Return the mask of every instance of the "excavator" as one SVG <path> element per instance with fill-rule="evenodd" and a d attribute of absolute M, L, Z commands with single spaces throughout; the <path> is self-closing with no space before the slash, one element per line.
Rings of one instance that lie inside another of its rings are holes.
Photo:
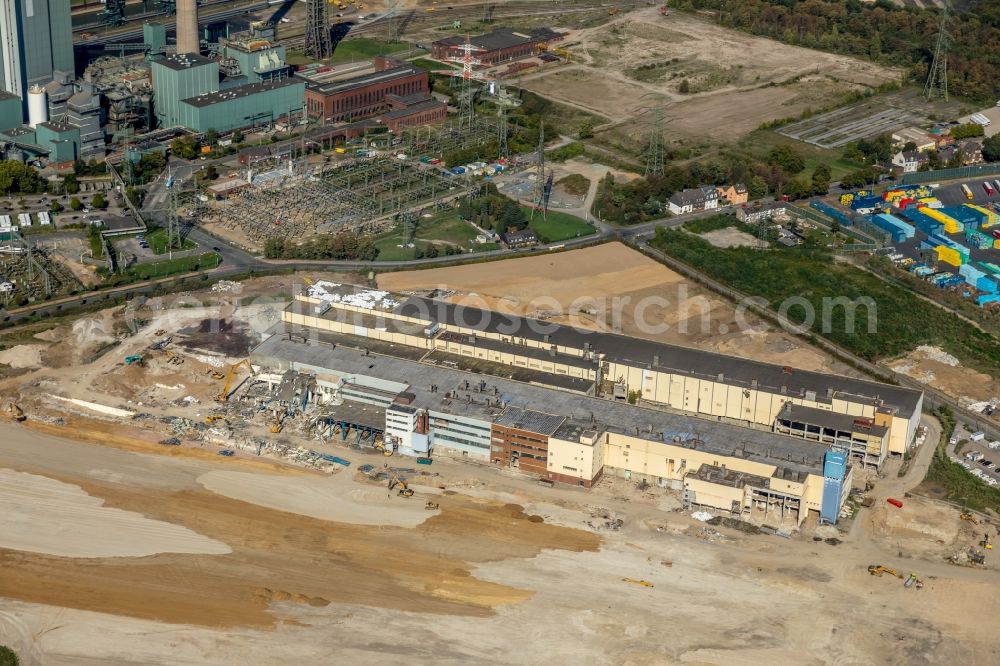
<path fill-rule="evenodd" d="M 211 375 L 213 379 L 217 380 L 221 380 L 225 378 L 225 374 L 221 373 L 214 369 L 207 370 L 207 374 Z"/>
<path fill-rule="evenodd" d="M 439 509 L 439 503 L 430 501 L 425 502 L 425 509 L 428 510 L 435 510 Z"/>
<path fill-rule="evenodd" d="M 3 408 L 3 415 L 7 418 L 16 422 L 22 422 L 26 420 L 26 417 L 23 411 L 17 404 L 12 401 L 8 401 Z"/>
<path fill-rule="evenodd" d="M 283 428 L 283 423 L 288 413 L 287 409 L 283 407 L 275 410 L 275 418 L 270 427 L 271 433 L 276 434 L 280 433 Z"/>
<path fill-rule="evenodd" d="M 221 421 L 225 422 L 225 416 L 218 414 L 212 414 L 205 417 L 205 422 L 210 425 L 214 425 L 216 422 Z"/>
<path fill-rule="evenodd" d="M 973 524 L 978 524 L 978 520 L 970 511 L 964 511 L 959 515 L 962 520 L 971 522 Z"/>
<path fill-rule="evenodd" d="M 654 584 L 648 581 L 640 579 L 626 577 L 621 579 L 624 582 L 650 588 L 654 587 Z"/>
<path fill-rule="evenodd" d="M 216 397 L 216 401 L 223 402 L 227 401 L 229 395 L 232 382 L 237 370 L 243 365 L 246 365 L 252 376 L 256 374 L 249 360 L 245 359 L 231 366 L 227 375 L 225 385 L 221 393 Z"/>
<path fill-rule="evenodd" d="M 903 576 L 895 570 L 881 565 L 871 565 L 867 568 L 869 573 L 874 576 L 881 577 L 885 573 L 886 573 L 903 580 Z"/>
<path fill-rule="evenodd" d="M 389 457 L 393 455 L 393 450 L 391 446 L 386 446 L 385 441 L 378 441 L 372 446 L 377 450 L 381 450 L 384 456 Z"/>
<path fill-rule="evenodd" d="M 391 492 L 397 485 L 401 487 L 397 494 L 404 497 L 411 497 L 414 495 L 414 491 L 407 486 L 409 485 L 394 472 L 390 472 L 391 476 L 388 484 L 388 488 Z"/>
<path fill-rule="evenodd" d="M 993 544 L 988 533 L 984 533 L 984 539 L 980 542 L 980 546 L 987 550 L 993 550 Z"/>

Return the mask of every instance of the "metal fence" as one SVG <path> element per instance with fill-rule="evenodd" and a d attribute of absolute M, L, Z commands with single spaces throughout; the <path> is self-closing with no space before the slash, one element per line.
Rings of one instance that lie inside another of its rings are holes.
<path fill-rule="evenodd" d="M 1000 162 L 991 164 L 975 165 L 970 166 L 904 174 L 899 181 L 904 184 L 914 184 L 929 183 L 947 180 L 967 179 L 982 176 L 1000 175 Z"/>

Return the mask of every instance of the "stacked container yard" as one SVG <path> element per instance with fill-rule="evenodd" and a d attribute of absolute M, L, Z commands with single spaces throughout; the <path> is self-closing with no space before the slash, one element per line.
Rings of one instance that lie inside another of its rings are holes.
<path fill-rule="evenodd" d="M 983 215 L 984 220 L 980 225 L 987 227 L 992 226 L 1000 222 L 1000 217 L 994 212 L 990 210 L 974 204 L 966 204 L 963 206 L 978 212 Z"/>
<path fill-rule="evenodd" d="M 924 197 L 917 200 L 919 204 L 931 208 L 943 208 L 943 203 L 935 197 L 931 196 L 929 197 Z"/>
<path fill-rule="evenodd" d="M 917 229 L 928 235 L 938 233 L 943 229 L 943 225 L 938 221 L 932 218 L 925 213 L 925 209 L 919 208 L 908 208 L 904 211 L 900 211 L 901 215 L 915 225 Z"/>
<path fill-rule="evenodd" d="M 967 228 L 965 234 L 966 241 L 972 248 L 981 249 L 991 249 L 998 240 L 991 235 L 984 233 L 973 228 Z"/>
<path fill-rule="evenodd" d="M 944 213 L 939 209 L 928 207 L 920 207 L 921 212 L 938 221 L 943 225 L 945 232 L 950 234 L 959 233 L 964 230 L 964 225 L 953 217 Z"/>
<path fill-rule="evenodd" d="M 978 287 L 978 281 L 981 279 L 987 279 L 986 273 L 969 263 L 964 263 L 959 269 L 959 274 L 964 277 L 966 283 L 973 287 Z"/>
<path fill-rule="evenodd" d="M 887 212 L 889 207 L 881 197 L 875 196 L 856 198 L 850 204 L 852 210 L 861 214 L 870 214 L 876 212 Z"/>
<path fill-rule="evenodd" d="M 871 223 L 880 229 L 890 234 L 894 242 L 900 243 L 913 238 L 915 234 L 915 228 L 910 224 L 902 220 L 895 216 L 887 214 L 876 214 L 871 219 Z"/>
<path fill-rule="evenodd" d="M 838 221 L 843 226 L 853 226 L 853 221 L 850 216 L 830 205 L 818 199 L 810 200 L 810 206 L 821 213 Z"/>
<path fill-rule="evenodd" d="M 869 190 L 859 190 L 851 193 L 845 193 L 841 194 L 840 201 L 841 205 L 846 206 L 850 206 L 855 199 L 869 197 L 875 193 Z"/>
<path fill-rule="evenodd" d="M 962 257 L 957 251 L 944 245 L 939 245 L 933 248 L 938 261 L 944 263 L 957 267 L 962 265 Z"/>
<path fill-rule="evenodd" d="M 943 208 L 938 211 L 941 213 L 947 215 L 957 220 L 965 225 L 965 228 L 973 227 L 977 228 L 983 226 L 986 221 L 986 216 L 980 211 L 968 205 L 962 205 L 951 207 Z"/>

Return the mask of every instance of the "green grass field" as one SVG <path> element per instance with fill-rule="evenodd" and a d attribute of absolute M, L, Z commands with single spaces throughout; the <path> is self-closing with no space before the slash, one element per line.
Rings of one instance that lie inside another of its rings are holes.
<path fill-rule="evenodd" d="M 544 220 L 539 212 L 535 212 L 534 219 L 529 222 L 529 227 L 534 230 L 541 240 L 546 243 L 556 242 L 589 235 L 596 233 L 595 228 L 579 217 L 558 211 L 548 210 Z M 521 206 L 530 220 L 532 211 L 530 207 Z"/>
<path fill-rule="evenodd" d="M 138 264 L 128 268 L 127 272 L 131 275 L 143 280 L 148 279 L 153 279 L 186 272 L 209 269 L 218 266 L 220 260 L 219 255 L 213 252 L 193 256 L 142 264 Z"/>
<path fill-rule="evenodd" d="M 416 58 L 408 61 L 411 65 L 432 71 L 439 70 L 458 69 L 458 66 L 452 63 L 443 63 L 425 58 Z"/>
<path fill-rule="evenodd" d="M 147 233 L 145 237 L 153 253 L 158 255 L 167 253 L 167 233 L 166 229 L 160 228 L 156 228 Z M 197 247 L 197 244 L 185 238 L 183 239 L 180 247 L 175 247 L 174 250 L 188 250 Z"/>
<path fill-rule="evenodd" d="M 425 247 L 433 243 L 443 255 L 445 246 L 460 247 L 464 250 L 483 251 L 489 249 L 496 249 L 495 245 L 491 247 L 473 243 L 478 233 L 474 227 L 459 219 L 456 210 L 446 210 L 436 214 L 432 217 L 419 219 L 414 242 L 418 247 Z M 375 243 L 379 251 L 378 261 L 394 261 L 412 259 L 416 248 L 397 247 L 404 242 L 404 232 L 400 226 L 377 237 Z"/>
<path fill-rule="evenodd" d="M 824 149 L 782 135 L 772 130 L 756 130 L 741 140 L 738 146 L 756 158 L 763 159 L 772 148 L 778 146 L 790 146 L 805 158 L 806 166 L 801 175 L 809 175 L 820 164 L 826 164 L 830 167 L 833 181 L 837 181 L 845 175 L 863 167 L 864 165 L 843 158 L 841 150 Z"/>
<path fill-rule="evenodd" d="M 411 50 L 412 46 L 405 43 L 390 43 L 375 39 L 360 37 L 341 41 L 335 48 L 333 56 L 321 62 L 328 64 L 334 64 L 371 59 L 376 56 Z M 286 58 L 287 63 L 291 65 L 300 65 L 318 61 L 308 57 L 301 51 L 288 51 Z"/>

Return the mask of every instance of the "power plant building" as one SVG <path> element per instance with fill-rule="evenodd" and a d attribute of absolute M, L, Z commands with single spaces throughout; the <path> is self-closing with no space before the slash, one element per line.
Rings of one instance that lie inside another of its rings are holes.
<path fill-rule="evenodd" d="M 295 75 L 306 81 L 306 102 L 308 114 L 312 117 L 322 118 L 327 122 L 346 122 L 376 115 L 390 110 L 391 106 L 388 96 L 407 97 L 414 95 L 429 95 L 429 75 L 427 70 L 387 57 L 377 57 L 370 62 L 351 66 L 339 66 L 331 69 L 317 70 L 301 70 Z"/>
<path fill-rule="evenodd" d="M 177 123 L 199 133 L 212 129 L 222 132 L 243 128 L 270 125 L 280 117 L 302 114 L 305 83 L 294 79 L 282 79 L 273 81 L 257 83 L 205 94 L 182 100 L 178 105 Z"/>
<path fill-rule="evenodd" d="M 181 125 L 180 108 L 181 101 L 219 91 L 220 75 L 218 61 L 198 55 L 182 54 L 153 61 L 151 65 L 151 71 L 157 115 L 160 126 L 167 127 Z"/>
<path fill-rule="evenodd" d="M 486 34 L 472 37 L 455 36 L 435 41 L 431 45 L 432 56 L 440 60 L 454 60 L 463 58 L 465 54 L 462 48 L 468 41 L 476 50 L 471 54 L 474 59 L 485 65 L 493 66 L 520 59 L 536 56 L 551 42 L 563 39 L 564 34 L 545 28 L 522 32 L 507 28 L 501 28 Z"/>
<path fill-rule="evenodd" d="M 22 98 L 22 109 L 26 111 L 28 89 L 34 85 L 45 85 L 52 79 L 55 71 L 74 72 L 74 60 L 70 5 L 69 0 L 5 0 L 0 7 L 0 88 Z"/>

